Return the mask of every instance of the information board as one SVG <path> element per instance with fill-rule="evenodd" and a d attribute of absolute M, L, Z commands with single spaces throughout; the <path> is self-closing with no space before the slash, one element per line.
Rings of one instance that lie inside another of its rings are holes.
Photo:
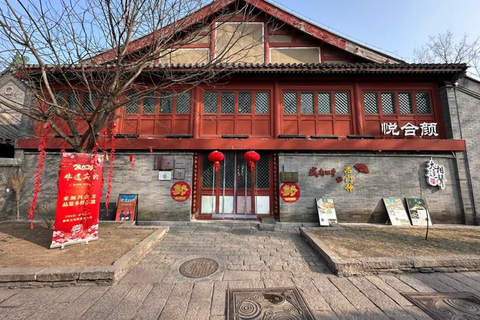
<path fill-rule="evenodd" d="M 117 207 L 116 217 L 115 221 L 135 221 L 135 215 L 137 211 L 138 195 L 136 194 L 120 194 L 118 198 Z"/>
<path fill-rule="evenodd" d="M 410 220 L 405 209 L 402 199 L 398 198 L 383 198 L 384 203 L 390 220 L 391 225 L 396 226 L 411 226 Z"/>
<path fill-rule="evenodd" d="M 334 203 L 333 199 L 329 198 L 315 198 L 317 209 L 320 225 L 321 226 L 329 226 L 338 222 L 337 219 Z"/>
<path fill-rule="evenodd" d="M 429 227 L 432 225 L 432 221 L 430 217 L 427 205 L 425 199 L 417 198 L 407 198 L 406 200 L 409 213 L 410 217 L 412 221 L 412 225 L 419 226 L 427 226 L 427 218 Z"/>

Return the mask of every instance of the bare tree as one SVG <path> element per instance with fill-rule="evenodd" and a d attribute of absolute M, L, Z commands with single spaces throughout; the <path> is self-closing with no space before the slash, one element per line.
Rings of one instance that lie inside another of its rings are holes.
<path fill-rule="evenodd" d="M 414 61 L 417 63 L 467 63 L 471 68 L 467 71 L 475 76 L 480 76 L 480 37 L 478 37 L 469 43 L 466 35 L 461 38 L 460 41 L 456 42 L 453 35 L 449 30 L 444 34 L 439 34 L 432 36 L 430 36 L 428 41 L 425 45 L 415 49 L 414 52 Z"/>
<path fill-rule="evenodd" d="M 221 50 L 217 49 L 213 59 L 199 58 L 196 65 L 187 71 L 173 65 L 175 53 L 181 48 L 200 42 L 207 43 L 218 28 L 232 21 L 254 21 L 257 11 L 251 6 L 239 1 L 218 0 L 202 8 L 202 0 L 62 0 L 50 2 L 46 0 L 0 0 L 0 52 L 17 57 L 20 62 L 29 61 L 21 57 L 28 57 L 32 65 L 23 64 L 15 70 L 27 82 L 35 102 L 26 109 L 11 101 L 7 106 L 38 121 L 45 122 L 77 152 L 90 152 L 106 126 L 113 121 L 116 110 L 130 103 L 161 91 L 171 92 L 186 91 L 199 84 L 209 82 L 227 70 L 221 67 L 224 63 L 242 62 L 254 55 L 264 54 L 256 51 L 258 45 L 249 34 L 249 28 L 241 23 L 229 24 L 235 26 L 234 36 L 222 39 Z"/>

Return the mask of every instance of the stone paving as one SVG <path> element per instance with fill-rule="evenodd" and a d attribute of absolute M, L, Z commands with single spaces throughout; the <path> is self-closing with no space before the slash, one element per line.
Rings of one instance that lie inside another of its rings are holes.
<path fill-rule="evenodd" d="M 0 288 L 0 319 L 175 319 L 216 320 L 225 319 L 226 293 L 228 288 L 260 288 L 297 287 L 316 319 L 432 319 L 402 296 L 399 292 L 467 291 L 480 296 L 480 273 L 476 272 L 427 274 L 421 273 L 340 278 L 332 274 L 318 254 L 301 238 L 297 228 L 283 228 L 276 231 L 258 231 L 256 223 L 239 225 L 226 223 L 220 226 L 205 225 L 180 227 L 171 226 L 168 235 L 155 246 L 153 250 L 125 275 L 123 279 L 113 286 L 78 286 L 54 288 L 20 289 Z M 218 262 L 219 270 L 211 276 L 199 279 L 183 277 L 177 270 L 180 265 L 191 258 L 211 258 Z M 232 228 L 251 228 L 252 232 L 246 235 L 236 235 L 231 233 Z"/>

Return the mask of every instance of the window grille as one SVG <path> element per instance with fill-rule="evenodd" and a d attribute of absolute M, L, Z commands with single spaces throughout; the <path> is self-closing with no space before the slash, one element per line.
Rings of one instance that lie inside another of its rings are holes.
<path fill-rule="evenodd" d="M 126 104 L 125 113 L 128 114 L 138 114 L 139 110 L 139 100 L 134 100 Z M 127 93 L 127 99 L 134 98 L 137 94 L 135 93 Z"/>
<path fill-rule="evenodd" d="M 235 176 L 235 153 L 233 152 L 224 152 L 225 157 L 223 162 L 221 162 L 220 171 L 220 187 L 223 188 L 224 184 L 224 170 L 226 170 L 225 180 L 225 184 L 226 188 L 232 189 L 234 188 Z"/>
<path fill-rule="evenodd" d="M 64 97 L 64 93 L 62 92 L 54 92 L 54 95 L 57 102 L 58 106 L 63 106 L 63 105 L 65 101 Z M 53 103 L 53 98 L 52 101 Z"/>
<path fill-rule="evenodd" d="M 417 113 L 420 114 L 431 114 L 431 112 L 430 97 L 428 92 L 417 92 L 416 95 Z"/>
<path fill-rule="evenodd" d="M 143 98 L 143 102 L 142 111 L 143 114 L 154 114 L 156 109 L 156 103 L 157 99 L 156 98 L 156 94 L 152 93 L 152 94 Z"/>
<path fill-rule="evenodd" d="M 172 93 L 168 92 L 161 92 L 160 97 L 160 104 L 159 113 L 161 114 L 165 114 L 172 113 L 173 107 L 173 98 Z"/>
<path fill-rule="evenodd" d="M 364 92 L 364 106 L 365 114 L 378 114 L 379 112 L 377 98 L 377 94 L 374 92 Z"/>
<path fill-rule="evenodd" d="M 245 189 L 245 174 L 247 177 L 247 189 L 251 188 L 251 173 L 250 166 L 249 168 L 247 162 L 244 158 L 244 152 L 238 152 L 237 155 L 237 188 L 240 189 L 239 192 L 244 189 Z"/>
<path fill-rule="evenodd" d="M 234 92 L 222 92 L 221 95 L 221 113 L 224 114 L 233 114 L 234 112 Z"/>
<path fill-rule="evenodd" d="M 269 181 L 270 183 L 269 166 L 270 162 L 269 161 L 269 154 L 267 153 L 260 153 L 260 159 L 256 164 L 256 188 L 261 189 L 268 189 L 270 188 Z"/>
<path fill-rule="evenodd" d="M 204 153 L 203 156 L 202 178 L 202 187 L 205 188 L 212 188 L 213 186 L 213 179 L 214 167 L 213 163 L 209 161 L 208 157 L 208 153 Z"/>
<path fill-rule="evenodd" d="M 77 92 L 68 92 L 67 97 L 66 103 L 66 107 L 71 110 L 77 110 L 79 105 L 80 94 Z"/>
<path fill-rule="evenodd" d="M 179 114 L 189 114 L 190 112 L 190 92 L 184 92 L 177 95 L 176 109 L 176 113 Z"/>
<path fill-rule="evenodd" d="M 83 112 L 88 113 L 93 113 L 94 111 L 97 99 L 97 94 L 94 92 L 85 92 L 83 96 L 82 107 Z"/>
<path fill-rule="evenodd" d="M 411 93 L 407 92 L 400 92 L 398 95 L 399 103 L 399 107 L 401 115 L 402 114 L 413 114 L 413 107 Z"/>
<path fill-rule="evenodd" d="M 269 112 L 269 96 L 268 92 L 256 92 L 255 95 L 255 113 L 258 114 L 268 114 Z"/>
<path fill-rule="evenodd" d="M 318 114 L 332 114 L 331 98 L 331 94 L 328 92 L 321 92 L 317 94 L 318 104 Z"/>
<path fill-rule="evenodd" d="M 283 97 L 284 110 L 284 114 L 297 114 L 297 93 L 295 92 L 284 92 Z"/>
<path fill-rule="evenodd" d="M 335 110 L 336 114 L 348 114 L 350 113 L 349 100 L 349 96 L 348 92 L 336 92 L 335 95 Z"/>
<path fill-rule="evenodd" d="M 238 95 L 238 113 L 251 113 L 252 97 L 251 92 L 239 92 Z"/>
<path fill-rule="evenodd" d="M 217 92 L 211 91 L 206 91 L 204 94 L 204 113 L 212 113 L 216 114 L 217 113 L 218 103 L 218 97 Z"/>
<path fill-rule="evenodd" d="M 313 93 L 309 92 L 303 92 L 300 94 L 301 106 L 301 113 L 304 114 L 314 114 L 314 97 Z"/>
<path fill-rule="evenodd" d="M 396 114 L 395 101 L 394 93 L 390 92 L 383 92 L 381 93 L 382 113 L 385 114 Z"/>

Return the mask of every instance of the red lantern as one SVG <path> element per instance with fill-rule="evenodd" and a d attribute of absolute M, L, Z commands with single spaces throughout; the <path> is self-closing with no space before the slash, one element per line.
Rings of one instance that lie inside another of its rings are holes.
<path fill-rule="evenodd" d="M 260 156 L 257 152 L 253 151 L 249 151 L 245 153 L 244 158 L 247 162 L 248 160 L 248 164 L 251 169 L 252 172 L 253 170 L 255 165 L 255 161 L 256 162 L 260 160 Z"/>
<path fill-rule="evenodd" d="M 224 160 L 224 155 L 222 152 L 216 151 L 214 151 L 209 154 L 208 159 L 212 162 L 214 162 L 215 170 L 217 173 L 219 170 L 220 164 L 221 163 L 219 162 Z"/>

